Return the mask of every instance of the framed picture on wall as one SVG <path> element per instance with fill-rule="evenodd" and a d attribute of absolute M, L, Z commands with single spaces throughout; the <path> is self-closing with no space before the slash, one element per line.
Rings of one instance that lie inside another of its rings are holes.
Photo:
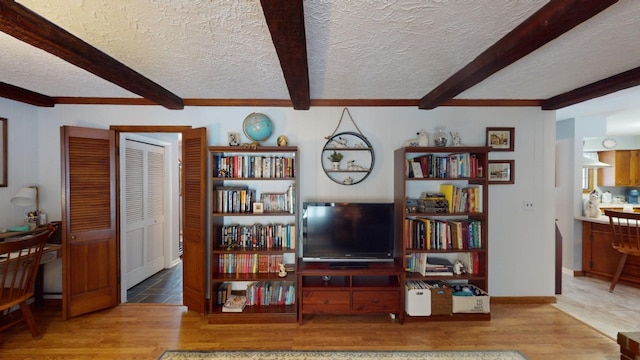
<path fill-rule="evenodd" d="M 514 151 L 514 138 L 515 128 L 511 127 L 487 127 L 486 130 L 486 145 L 492 147 L 492 151 Z"/>
<path fill-rule="evenodd" d="M 514 184 L 514 168 L 515 160 L 488 160 L 488 184 Z"/>
<path fill-rule="evenodd" d="M 7 165 L 8 161 L 7 150 L 8 152 L 7 129 L 7 118 L 0 118 L 0 172 L 0 187 L 7 187 L 8 178 L 7 173 L 8 169 Z"/>

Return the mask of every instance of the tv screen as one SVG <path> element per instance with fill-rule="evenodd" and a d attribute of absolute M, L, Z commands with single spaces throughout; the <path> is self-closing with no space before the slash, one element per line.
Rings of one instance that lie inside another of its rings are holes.
<path fill-rule="evenodd" d="M 303 261 L 352 262 L 372 262 L 393 261 L 394 251 L 394 203 L 348 203 L 326 202 L 303 202 L 302 225 L 303 238 L 302 251 Z"/>

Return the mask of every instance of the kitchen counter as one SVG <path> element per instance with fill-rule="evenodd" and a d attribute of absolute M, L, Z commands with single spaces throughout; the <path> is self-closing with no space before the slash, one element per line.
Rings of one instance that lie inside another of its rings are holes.
<path fill-rule="evenodd" d="M 577 220 L 589 222 L 605 224 L 609 224 L 609 217 L 604 215 L 595 218 L 583 216 L 579 216 L 575 218 Z"/>
<path fill-rule="evenodd" d="M 622 254 L 613 249 L 611 245 L 613 236 L 608 216 L 602 215 L 596 218 L 580 216 L 575 218 L 582 221 L 582 270 L 585 275 L 604 279 L 610 281 L 615 273 Z M 640 288 L 640 257 L 636 257 L 630 256 L 627 260 L 626 264 L 618 282 Z"/>

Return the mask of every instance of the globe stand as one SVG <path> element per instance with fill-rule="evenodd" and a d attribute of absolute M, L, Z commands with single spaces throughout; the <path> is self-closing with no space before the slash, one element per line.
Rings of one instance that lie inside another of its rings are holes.
<path fill-rule="evenodd" d="M 242 147 L 253 150 L 256 150 L 259 145 L 260 147 L 260 143 L 256 141 L 254 141 L 250 143 L 246 143 L 242 144 Z"/>

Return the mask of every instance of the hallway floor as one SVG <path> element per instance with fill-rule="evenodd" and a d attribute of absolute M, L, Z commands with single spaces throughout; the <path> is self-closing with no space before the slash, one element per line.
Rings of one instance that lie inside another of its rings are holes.
<path fill-rule="evenodd" d="M 604 280 L 583 276 L 575 277 L 569 273 L 563 271 L 562 294 L 556 296 L 557 302 L 554 306 L 559 309 L 615 340 L 618 332 L 635 332 L 640 330 L 640 312 L 640 289 L 622 284 L 617 284 L 614 293 L 608 293 L 610 282 Z"/>
<path fill-rule="evenodd" d="M 148 278 L 127 291 L 127 303 L 151 303 L 174 304 L 182 305 L 182 261 L 172 268 L 163 270 Z"/>

